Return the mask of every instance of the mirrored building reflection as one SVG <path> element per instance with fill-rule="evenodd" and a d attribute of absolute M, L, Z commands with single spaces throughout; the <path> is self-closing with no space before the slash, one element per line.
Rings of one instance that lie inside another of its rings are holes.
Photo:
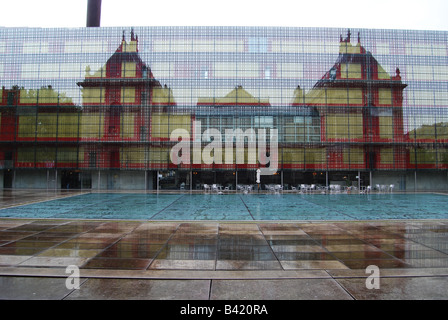
<path fill-rule="evenodd" d="M 337 185 L 362 190 L 367 187 L 386 186 L 404 191 L 448 189 L 448 52 L 446 32 L 433 31 L 255 27 L 141 27 L 137 28 L 88 28 L 70 29 L 0 28 L 0 187 L 6 188 L 144 190 L 203 190 L 205 186 L 218 185 L 227 190 L 237 190 L 239 185 L 252 185 L 263 189 L 270 185 L 281 185 L 284 190 L 298 189 L 302 185 L 326 187 Z M 262 175 L 258 184 L 256 170 L 270 167 L 272 174 Z"/>

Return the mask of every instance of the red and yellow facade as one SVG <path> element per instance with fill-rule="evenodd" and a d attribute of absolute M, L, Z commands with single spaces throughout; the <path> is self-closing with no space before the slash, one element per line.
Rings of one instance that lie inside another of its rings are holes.
<path fill-rule="evenodd" d="M 194 121 L 201 121 L 205 128 L 216 128 L 224 134 L 224 129 L 273 127 L 278 130 L 278 171 L 288 175 L 297 172 L 318 175 L 323 173 L 390 171 L 404 172 L 417 169 L 429 169 L 444 170 L 448 168 L 448 153 L 444 147 L 448 142 L 448 130 L 443 122 L 407 130 L 404 109 L 405 90 L 409 87 L 402 80 L 402 73 L 398 67 L 391 75 L 361 43 L 359 36 L 357 42 L 353 44 L 349 33 L 346 39 L 339 39 L 339 51 L 334 63 L 308 91 L 296 86 L 288 101 L 273 104 L 268 96 L 259 96 L 251 89 L 238 85 L 226 92 L 222 90 L 206 90 L 210 95 L 200 95 L 188 105 L 180 105 L 174 88 L 162 84 L 148 62 L 144 62 L 139 51 L 139 38 L 132 32 L 129 42 L 124 36 L 119 46 L 99 69 L 85 68 L 82 80 L 76 82 L 80 95 L 80 102 L 49 85 L 34 89 L 19 86 L 3 87 L 0 92 L 0 159 L 5 170 L 30 169 L 65 170 L 90 173 L 103 170 L 130 170 L 142 172 L 173 171 L 220 171 L 235 175 L 236 171 L 255 170 L 260 166 L 258 157 L 254 163 L 227 163 L 224 151 L 221 160 L 212 164 L 196 163 L 193 151 L 190 163 L 177 165 L 170 160 L 170 150 L 176 142 L 169 139 L 173 130 L 181 129 L 187 132 L 193 147 Z M 219 69 L 202 73 L 204 77 L 219 76 Z M 263 75 L 272 77 L 280 71 L 270 67 Z M 169 70 L 173 74 L 181 74 L 180 70 Z M 203 139 L 201 149 L 208 144 Z M 434 144 L 439 144 L 437 150 L 432 149 Z M 233 155 L 236 160 L 236 148 Z"/>

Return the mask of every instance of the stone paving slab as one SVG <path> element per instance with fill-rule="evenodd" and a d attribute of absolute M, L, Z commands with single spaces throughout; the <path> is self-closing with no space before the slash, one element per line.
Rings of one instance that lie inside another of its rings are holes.
<path fill-rule="evenodd" d="M 38 219 L 20 219 L 0 218 L 0 299 L 39 299 L 50 300 L 73 299 L 121 299 L 224 300 L 263 299 L 270 300 L 321 299 L 325 300 L 366 299 L 448 299 L 448 220 L 320 221 L 272 221 L 234 222 L 150 221 Z M 71 264 L 80 268 L 80 289 L 66 289 L 67 274 L 65 268 Z M 366 267 L 376 265 L 380 272 L 380 289 L 368 289 Z M 8 205 L 40 200 L 31 193 L 23 194 L 26 199 L 10 198 Z"/>
<path fill-rule="evenodd" d="M 37 276 L 1 276 L 0 277 L 0 299 L 11 300 L 30 300 L 34 299 L 45 300 L 79 299 L 86 300 L 124 300 L 128 299 L 141 300 L 252 300 L 367 300 L 448 300 L 448 276 L 411 276 L 385 277 L 380 279 L 380 287 L 376 289 L 367 289 L 365 278 L 357 277 L 347 277 L 341 278 L 323 277 L 275 278 L 270 276 L 266 278 L 254 277 L 216 277 L 207 276 L 188 279 L 177 277 L 170 278 L 165 276 L 151 278 L 126 276 L 120 277 L 96 277 L 80 278 L 80 289 L 67 289 L 66 284 L 67 277 Z"/>

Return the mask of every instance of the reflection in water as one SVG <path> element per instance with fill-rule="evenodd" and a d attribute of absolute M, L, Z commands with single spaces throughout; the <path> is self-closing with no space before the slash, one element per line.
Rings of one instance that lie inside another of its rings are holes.
<path fill-rule="evenodd" d="M 267 221 L 255 223 L 241 222 L 168 222 L 118 221 L 109 226 L 106 220 L 87 225 L 82 221 L 55 220 L 55 225 L 41 225 L 22 219 L 19 224 L 12 224 L 0 231 L 0 264 L 36 266 L 59 266 L 65 262 L 75 263 L 82 268 L 97 269 L 127 269 L 150 270 L 155 269 L 262 270 L 325 269 L 364 269 L 370 265 L 377 265 L 380 269 L 401 268 L 433 268 L 448 267 L 448 227 L 444 220 L 375 221 L 359 222 L 338 221 L 328 222 L 271 222 Z M 45 237 L 35 238 L 42 233 Z"/>

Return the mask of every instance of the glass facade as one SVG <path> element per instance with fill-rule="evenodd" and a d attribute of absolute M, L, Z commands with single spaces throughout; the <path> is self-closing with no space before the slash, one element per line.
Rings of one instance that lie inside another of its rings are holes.
<path fill-rule="evenodd" d="M 0 166 L 4 188 L 182 189 L 202 189 L 205 184 L 218 184 L 234 190 L 241 184 L 256 184 L 256 169 L 271 168 L 270 174 L 262 175 L 260 184 L 280 184 L 286 189 L 296 188 L 303 184 L 360 186 L 393 185 L 399 190 L 448 189 L 448 32 L 434 31 L 386 30 L 351 30 L 315 28 L 213 27 L 143 27 L 139 28 L 90 28 L 68 29 L 0 28 Z"/>

